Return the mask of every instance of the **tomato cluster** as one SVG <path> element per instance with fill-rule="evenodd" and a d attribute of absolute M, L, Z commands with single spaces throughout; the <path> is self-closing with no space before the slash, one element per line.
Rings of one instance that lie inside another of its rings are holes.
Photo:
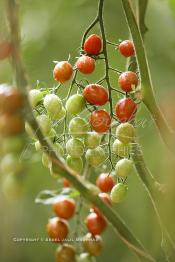
<path fill-rule="evenodd" d="M 87 166 L 99 171 L 99 167 L 104 171 L 97 176 L 96 185 L 87 184 L 87 187 L 101 199 L 101 203 L 106 205 L 112 207 L 112 203 L 120 203 L 126 197 L 128 188 L 125 181 L 127 176 L 132 172 L 131 145 L 134 141 L 135 137 L 135 129 L 131 121 L 133 121 L 137 110 L 137 105 L 134 95 L 139 83 L 138 75 L 134 72 L 128 71 L 121 73 L 118 80 L 118 84 L 124 97 L 121 97 L 114 106 L 111 93 L 116 88 L 112 88 L 103 80 L 91 83 L 78 79 L 77 74 L 81 79 L 81 74 L 91 74 L 96 68 L 96 61 L 103 52 L 103 42 L 100 36 L 93 34 L 88 37 L 83 44 L 83 49 L 73 67 L 69 61 L 61 61 L 56 64 L 53 70 L 53 77 L 60 84 L 53 88 L 50 93 L 48 88 L 38 88 L 30 90 L 29 95 L 30 103 L 35 113 L 38 124 L 44 135 L 62 161 L 78 175 L 85 175 Z M 63 243 L 57 248 L 56 255 L 57 262 L 62 261 L 91 261 L 92 257 L 100 255 L 102 250 L 102 239 L 101 235 L 107 227 L 107 222 L 101 211 L 95 205 L 91 206 L 88 214 L 84 222 L 88 232 L 84 239 L 83 244 L 84 252 L 76 256 L 76 249 L 71 245 L 64 244 L 64 241 L 67 237 L 70 230 L 68 223 L 69 219 L 74 218 L 76 211 L 76 205 L 74 200 L 68 195 L 60 195 L 53 203 L 53 210 L 56 216 L 48 221 L 47 231 L 50 238 L 57 243 Z M 41 145 L 39 141 L 35 141 L 35 147 L 38 152 L 42 153 L 42 162 L 45 167 L 48 168 L 52 176 L 58 178 L 65 192 L 71 192 L 72 186 L 69 180 L 65 179 L 61 169 L 55 167 L 52 159 Z M 122 41 L 118 46 L 119 53 L 126 57 L 130 57 L 134 55 L 134 46 L 131 40 Z M 65 99 L 60 98 L 60 88 L 64 85 L 67 89 L 66 82 L 72 79 L 71 86 Z M 35 133 L 31 130 L 30 126 L 26 125 L 26 130 L 31 137 L 36 140 Z M 58 128 L 63 127 L 62 134 L 58 134 Z"/>
<path fill-rule="evenodd" d="M 19 161 L 19 157 L 23 149 L 25 140 L 24 139 L 24 133 L 23 135 L 24 127 L 24 121 L 21 113 L 23 106 L 23 99 L 21 93 L 15 88 L 5 84 L 0 85 L 0 137 L 1 145 L 0 154 L 1 158 L 0 163 L 0 173 L 4 174 L 3 186 L 3 190 L 6 195 L 10 197 L 11 196 L 13 197 L 18 196 L 18 192 L 21 193 L 20 187 L 20 183 L 16 182 L 19 180 L 18 178 L 23 169 L 22 161 Z"/>

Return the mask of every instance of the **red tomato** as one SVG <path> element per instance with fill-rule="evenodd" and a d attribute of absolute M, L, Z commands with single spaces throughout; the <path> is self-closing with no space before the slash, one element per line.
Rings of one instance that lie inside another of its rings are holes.
<path fill-rule="evenodd" d="M 90 117 L 90 123 L 92 127 L 96 132 L 101 133 L 108 131 L 110 127 L 111 122 L 111 118 L 109 114 L 109 113 L 104 110 L 97 110 L 93 112 L 92 113 Z"/>
<path fill-rule="evenodd" d="M 0 117 L 0 134 L 3 136 L 11 136 L 16 135 L 23 132 L 24 130 L 24 122 L 23 118 L 19 115 L 15 114 L 9 115 L 11 114 L 2 114 Z"/>
<path fill-rule="evenodd" d="M 135 52 L 134 49 L 134 45 L 132 41 L 130 40 L 124 40 L 126 41 L 122 41 L 119 45 L 118 47 L 119 51 L 123 56 L 128 57 L 133 56 Z"/>
<path fill-rule="evenodd" d="M 0 42 L 0 60 L 3 60 L 10 56 L 12 51 L 12 46 L 9 42 L 4 40 L 5 41 Z"/>
<path fill-rule="evenodd" d="M 99 235 L 106 229 L 107 225 L 107 223 L 105 219 L 101 216 L 100 216 L 94 212 L 92 213 L 90 213 L 86 218 L 85 223 L 87 227 L 89 232 L 93 235 L 96 236 L 94 235 Z"/>
<path fill-rule="evenodd" d="M 69 229 L 67 222 L 59 218 L 55 217 L 51 219 L 50 219 L 47 225 L 47 231 L 49 236 L 53 241 L 54 242 L 60 242 L 64 240 L 67 236 L 68 235 Z"/>
<path fill-rule="evenodd" d="M 86 40 L 84 44 L 84 49 L 85 53 L 87 53 L 89 55 L 98 55 L 100 53 L 102 45 L 102 41 L 100 37 L 98 35 L 94 34 L 93 34 L 89 36 Z"/>
<path fill-rule="evenodd" d="M 119 122 L 127 122 L 133 119 L 137 110 L 137 104 L 130 98 L 124 98 L 120 100 L 119 100 L 115 107 L 116 113 L 117 118 L 121 121 Z"/>
<path fill-rule="evenodd" d="M 106 193 L 99 193 L 99 195 L 98 195 L 104 203 L 110 206 L 112 205 L 112 202 L 110 196 Z M 100 216 L 102 216 L 103 218 L 103 216 L 100 211 L 97 207 L 94 206 L 92 207 L 94 212 Z"/>
<path fill-rule="evenodd" d="M 68 61 L 60 61 L 62 62 L 58 62 L 55 66 L 53 72 L 53 76 L 55 80 L 61 83 L 63 83 L 70 79 L 73 73 L 73 69 L 71 65 Z"/>
<path fill-rule="evenodd" d="M 95 69 L 95 60 L 92 58 L 88 56 L 84 55 L 79 58 L 78 59 L 76 63 L 76 66 L 77 68 L 81 73 L 88 74 L 92 73 Z"/>
<path fill-rule="evenodd" d="M 91 85 L 87 85 L 83 91 L 83 96 L 85 97 L 86 101 L 93 105 L 101 105 L 99 106 L 106 104 L 108 100 L 108 93 L 106 89 L 102 86 L 97 84 L 89 84 Z"/>
<path fill-rule="evenodd" d="M 115 184 L 115 183 L 111 175 L 104 173 L 103 173 L 97 178 L 96 183 L 97 187 L 103 192 L 110 192 L 113 187 Z"/>
<path fill-rule="evenodd" d="M 137 74 L 131 71 L 126 71 L 128 72 L 124 72 L 119 76 L 118 83 L 121 89 L 126 92 L 129 92 L 133 90 L 133 86 L 135 88 L 138 84 L 138 79 Z"/>
<path fill-rule="evenodd" d="M 69 198 L 63 198 L 65 199 L 61 199 L 57 201 L 57 202 L 53 204 L 53 209 L 56 215 L 61 218 L 68 219 L 69 219 L 74 215 L 76 206 L 74 200 Z"/>
<path fill-rule="evenodd" d="M 12 88 L 8 86 L 2 86 L 2 88 L 0 90 L 0 112 L 3 113 L 7 113 L 14 114 L 17 110 L 21 109 L 23 103 L 23 99 L 21 93 L 16 89 Z"/>

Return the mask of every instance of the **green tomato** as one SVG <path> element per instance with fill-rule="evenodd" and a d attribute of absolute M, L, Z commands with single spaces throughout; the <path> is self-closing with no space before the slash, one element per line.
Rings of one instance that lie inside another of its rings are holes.
<path fill-rule="evenodd" d="M 62 102 L 61 100 L 57 95 L 53 94 L 47 94 L 44 98 L 44 106 L 48 112 L 50 116 L 54 118 L 55 116 L 56 115 L 60 113 L 62 108 Z"/>
<path fill-rule="evenodd" d="M 4 139 L 1 144 L 2 148 L 2 150 L 3 154 L 12 153 L 18 153 L 22 151 L 23 150 L 25 141 L 23 136 L 15 136 L 13 137 L 9 137 Z"/>
<path fill-rule="evenodd" d="M 64 154 L 64 150 L 62 146 L 62 144 L 61 146 L 58 142 L 54 144 L 53 143 L 53 147 L 58 155 L 59 156 L 63 156 Z"/>
<path fill-rule="evenodd" d="M 80 254 L 77 258 L 77 262 L 96 262 L 96 259 L 88 254 L 89 253 L 84 253 Z"/>
<path fill-rule="evenodd" d="M 66 108 L 67 112 L 68 112 L 73 115 L 76 115 L 83 111 L 85 107 L 85 100 L 83 96 L 79 94 L 75 94 L 73 95 L 67 100 L 66 104 Z"/>
<path fill-rule="evenodd" d="M 43 153 L 42 156 L 42 162 L 44 166 L 45 167 L 50 169 L 50 168 L 52 164 L 50 157 L 45 153 Z"/>
<path fill-rule="evenodd" d="M 135 137 L 135 128 L 129 123 L 122 123 L 117 127 L 116 131 L 116 135 L 118 140 L 123 143 L 126 144 L 133 142 Z"/>
<path fill-rule="evenodd" d="M 83 161 L 81 157 L 77 158 L 73 157 L 69 155 L 68 155 L 66 159 L 66 162 L 69 167 L 76 172 L 80 174 L 82 172 L 83 168 Z"/>
<path fill-rule="evenodd" d="M 35 143 L 35 147 L 36 151 L 41 151 L 42 149 L 42 147 L 39 141 L 36 141 Z"/>
<path fill-rule="evenodd" d="M 33 108 L 37 106 L 42 100 L 43 99 L 43 95 L 41 91 L 37 89 L 33 89 L 29 91 L 29 99 L 30 103 Z"/>
<path fill-rule="evenodd" d="M 65 118 L 66 114 L 66 111 L 64 107 L 62 107 L 60 111 L 56 114 L 56 112 L 54 115 L 50 115 L 51 119 L 56 121 L 63 120 L 61 119 Z"/>
<path fill-rule="evenodd" d="M 16 174 L 20 172 L 21 170 L 22 172 L 22 164 L 17 156 L 13 154 L 8 154 L 4 156 L 1 160 L 0 165 L 0 169 L 3 174 Z"/>
<path fill-rule="evenodd" d="M 68 140 L 66 144 L 66 150 L 69 155 L 76 158 L 81 157 L 84 153 L 84 145 L 82 141 L 76 138 L 71 138 L 73 139 Z"/>
<path fill-rule="evenodd" d="M 48 116 L 43 114 L 44 115 L 41 115 L 37 116 L 37 120 L 40 127 L 44 135 L 48 135 L 50 133 L 52 126 L 51 120 L 50 120 Z"/>
<path fill-rule="evenodd" d="M 2 183 L 2 191 L 6 197 L 13 200 L 18 198 L 19 197 L 20 197 L 23 192 L 23 186 L 20 180 L 19 181 L 15 178 L 17 177 L 11 174 L 7 174 L 9 175 L 4 176 Z"/>
<path fill-rule="evenodd" d="M 133 167 L 133 163 L 132 160 L 130 160 L 125 158 L 120 160 L 119 160 L 116 165 L 115 168 L 115 172 L 117 176 L 124 177 L 128 176 L 131 172 Z"/>
<path fill-rule="evenodd" d="M 126 196 L 128 189 L 127 185 L 124 185 L 123 183 L 119 183 L 117 184 L 112 188 L 111 193 L 111 198 L 112 202 L 117 203 L 121 202 Z"/>
<path fill-rule="evenodd" d="M 86 159 L 89 164 L 93 166 L 98 166 L 104 162 L 106 158 L 105 152 L 100 146 L 94 149 L 88 149 L 86 153 Z"/>
<path fill-rule="evenodd" d="M 90 149 L 93 149 L 99 146 L 101 142 L 101 135 L 95 132 L 89 132 L 85 137 L 84 142 L 86 147 Z"/>
<path fill-rule="evenodd" d="M 128 144 L 124 144 L 117 139 L 116 139 L 113 144 L 112 149 L 114 153 L 120 157 L 127 157 L 129 155 L 130 151 L 130 146 Z"/>
<path fill-rule="evenodd" d="M 80 138 L 84 137 L 87 133 L 89 129 L 89 126 L 85 119 L 78 117 L 76 117 L 72 119 L 69 124 L 69 133 L 70 133 L 72 137 Z"/>

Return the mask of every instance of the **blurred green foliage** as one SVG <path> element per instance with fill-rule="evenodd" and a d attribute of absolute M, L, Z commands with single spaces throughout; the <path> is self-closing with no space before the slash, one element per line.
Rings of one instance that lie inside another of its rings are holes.
<path fill-rule="evenodd" d="M 80 45 L 81 35 L 95 15 L 97 7 L 97 0 L 78 0 L 70 1 L 66 0 L 48 1 L 39 0 L 35 1 L 26 0 L 20 2 L 22 37 L 22 42 L 25 66 L 28 73 L 31 88 L 35 88 L 37 79 L 50 88 L 55 83 L 52 76 L 53 60 L 66 60 L 71 55 L 70 61 L 74 64 Z M 44 242 L 30 243 L 21 243 L 13 242 L 13 237 L 46 237 L 45 226 L 49 217 L 53 215 L 50 207 L 35 204 L 34 200 L 39 191 L 45 189 L 57 189 L 57 183 L 42 166 L 39 155 L 32 153 L 29 168 L 24 175 L 27 178 L 23 181 L 24 193 L 16 199 L 10 199 L 1 192 L 0 210 L 0 261 L 5 262 L 32 262 L 45 261 L 52 262 L 56 245 Z M 175 65 L 175 1 L 161 0 L 153 0 L 149 4 L 146 22 L 149 30 L 146 36 L 146 47 L 156 93 L 157 97 L 163 106 L 165 112 L 170 112 L 166 117 L 171 119 L 171 111 L 169 100 L 171 98 L 175 99 L 174 83 L 175 79 L 174 69 Z M 126 201 L 116 206 L 116 209 L 124 219 L 126 223 L 151 252 L 155 254 L 159 254 L 161 236 L 150 201 L 135 172 L 134 173 L 128 180 L 129 192 Z M 156 178 L 162 181 L 171 180 L 175 182 L 173 178 L 174 172 L 174 162 L 161 140 L 147 111 L 142 105 L 138 116 L 139 125 L 138 132 L 145 156 L 146 161 Z M 120 1 L 107 0 L 105 6 L 105 22 L 108 39 L 112 42 L 128 38 L 128 33 Z M 136 258 L 124 245 L 110 227 L 104 235 L 104 253 L 96 260 L 100 262 L 108 261 L 135 262 Z M 9 61 L 0 62 L 0 82 L 11 82 L 13 78 Z M 109 47 L 110 62 L 112 66 L 124 70 L 125 60 L 113 48 Z M 5 14 L 4 0 L 0 4 L 0 13 L 2 22 L 0 28 L 0 37 L 9 37 L 5 20 Z M 91 76 L 90 80 L 98 79 L 102 73 L 102 66 L 99 66 L 99 71 Z M 117 84 L 117 79 L 114 74 L 112 80 L 113 85 Z M 144 119 L 145 125 L 141 124 Z M 98 33 L 98 28 L 94 31 Z M 170 123 L 175 126 L 174 122 Z"/>

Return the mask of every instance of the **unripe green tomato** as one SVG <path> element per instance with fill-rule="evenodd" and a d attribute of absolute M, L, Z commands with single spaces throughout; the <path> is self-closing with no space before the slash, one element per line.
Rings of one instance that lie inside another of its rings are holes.
<path fill-rule="evenodd" d="M 124 177 L 128 176 L 132 170 L 133 166 L 133 164 L 132 160 L 131 160 L 124 158 L 120 160 L 119 160 L 116 165 L 115 168 L 115 173 L 117 176 Z"/>
<path fill-rule="evenodd" d="M 89 164 L 93 166 L 98 166 L 104 162 L 106 158 L 105 152 L 100 146 L 94 149 L 88 149 L 86 153 L 86 159 Z"/>
<path fill-rule="evenodd" d="M 2 191 L 6 197 L 13 200 L 19 197 L 20 197 L 23 192 L 23 186 L 20 180 L 19 182 L 13 174 L 9 174 L 5 176 L 4 177 L 2 183 Z"/>
<path fill-rule="evenodd" d="M 51 117 L 53 116 L 53 117 L 59 113 L 60 113 L 60 112 L 62 108 L 62 102 L 60 98 L 57 95 L 53 94 L 47 94 L 44 98 L 44 106 L 48 112 Z"/>
<path fill-rule="evenodd" d="M 44 167 L 49 168 L 50 168 L 52 163 L 50 158 L 49 157 L 46 153 L 43 153 L 42 156 L 42 162 L 44 166 Z"/>
<path fill-rule="evenodd" d="M 28 135 L 33 139 L 37 139 L 35 137 L 35 134 L 32 129 L 28 123 L 29 122 L 25 122 L 25 130 Z"/>
<path fill-rule="evenodd" d="M 66 150 L 69 155 L 76 158 L 81 157 L 84 153 L 84 145 L 82 141 L 76 138 L 71 138 L 73 139 L 68 140 L 66 144 Z"/>
<path fill-rule="evenodd" d="M 70 133 L 72 137 L 79 138 L 80 138 L 84 137 L 87 133 L 89 129 L 89 126 L 86 120 L 82 118 L 78 117 L 76 117 L 72 119 L 71 120 L 69 124 L 69 133 Z"/>
<path fill-rule="evenodd" d="M 50 116 L 52 120 L 58 121 L 63 119 L 66 115 L 66 111 L 64 107 L 62 107 L 60 111 L 61 112 L 56 113 L 58 114 L 50 115 Z"/>
<path fill-rule="evenodd" d="M 135 128 L 129 123 L 121 123 L 116 129 L 116 135 L 118 140 L 123 143 L 126 144 L 133 142 L 135 137 Z"/>
<path fill-rule="evenodd" d="M 83 111 L 85 107 L 85 100 L 83 96 L 79 94 L 75 94 L 73 95 L 67 100 L 66 104 L 66 108 L 67 112 L 68 112 L 73 115 L 76 115 Z"/>
<path fill-rule="evenodd" d="M 19 173 L 22 169 L 22 164 L 17 156 L 13 154 L 8 154 L 4 156 L 1 160 L 0 165 L 0 169 L 3 174 L 15 174 Z"/>
<path fill-rule="evenodd" d="M 37 116 L 37 120 L 40 127 L 42 131 L 45 135 L 48 135 L 50 133 L 52 126 L 51 120 L 50 120 L 48 116 L 43 114 L 44 115 L 41 115 Z"/>
<path fill-rule="evenodd" d="M 42 149 L 42 147 L 39 141 L 36 141 L 35 143 L 35 147 L 36 151 L 41 151 Z"/>
<path fill-rule="evenodd" d="M 29 91 L 29 99 L 30 103 L 33 108 L 37 106 L 42 100 L 43 99 L 43 95 L 41 91 L 37 89 L 33 89 Z"/>
<path fill-rule="evenodd" d="M 80 174 L 82 172 L 83 168 L 83 161 L 81 157 L 77 158 L 71 157 L 73 156 L 68 155 L 66 159 L 66 162 L 68 166 L 76 172 Z"/>
<path fill-rule="evenodd" d="M 77 262 L 96 262 L 96 259 L 88 254 L 89 253 L 84 253 L 80 254 L 77 258 Z"/>
<path fill-rule="evenodd" d="M 86 147 L 90 149 L 94 149 L 100 145 L 101 141 L 101 135 L 95 132 L 89 132 L 85 137 L 84 142 Z"/>
<path fill-rule="evenodd" d="M 92 194 L 97 195 L 101 192 L 99 188 L 95 185 L 90 182 L 87 182 L 86 180 L 86 187 L 90 190 Z"/>
<path fill-rule="evenodd" d="M 125 144 L 121 142 L 117 139 L 116 139 L 113 144 L 112 149 L 113 152 L 117 155 L 121 157 L 127 157 L 130 153 L 130 146 L 127 144 Z"/>
<path fill-rule="evenodd" d="M 62 146 L 62 144 L 61 146 L 58 142 L 54 144 L 53 143 L 53 147 L 56 152 L 59 156 L 63 156 L 64 154 L 64 150 Z"/>
<path fill-rule="evenodd" d="M 22 151 L 24 147 L 25 141 L 25 140 L 23 136 L 13 136 L 15 137 L 4 138 L 1 144 L 2 148 L 2 150 L 3 154 L 12 153 L 18 153 Z"/>
<path fill-rule="evenodd" d="M 121 202 L 126 196 L 128 189 L 127 185 L 126 185 L 122 183 L 119 183 L 117 184 L 112 188 L 111 195 L 110 194 L 112 202 L 117 203 Z"/>

